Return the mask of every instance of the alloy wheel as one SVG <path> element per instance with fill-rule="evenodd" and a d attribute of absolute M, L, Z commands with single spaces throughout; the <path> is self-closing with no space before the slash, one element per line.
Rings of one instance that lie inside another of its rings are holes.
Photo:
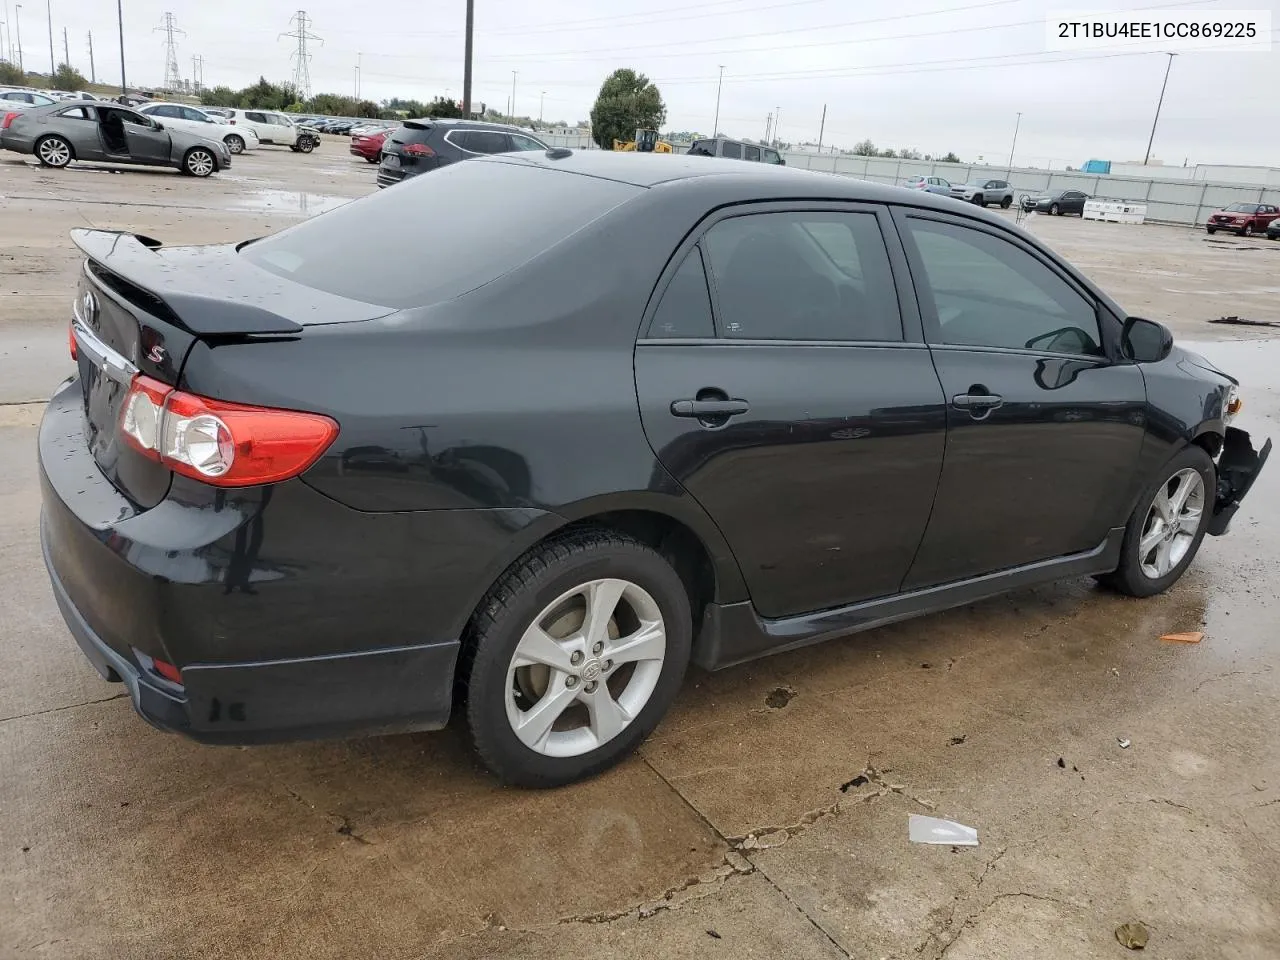
<path fill-rule="evenodd" d="M 1139 566 L 1144 576 L 1153 580 L 1162 579 L 1183 561 L 1196 538 L 1205 506 L 1205 487 L 1200 473 L 1192 468 L 1184 468 L 1176 473 L 1158 490 L 1146 516 L 1138 547 Z"/>
<path fill-rule="evenodd" d="M 232 136 L 226 139 L 226 144 L 230 153 L 234 155 L 240 154 L 244 151 L 245 147 L 243 140 L 237 136 Z"/>
<path fill-rule="evenodd" d="M 199 177 L 207 177 L 214 171 L 214 161 L 212 155 L 203 150 L 197 150 L 188 155 L 186 166 L 189 172 L 193 175 Z"/>
<path fill-rule="evenodd" d="M 537 753 L 556 758 L 584 755 L 614 739 L 634 721 L 652 697 L 661 675 L 667 647 L 666 629 L 659 605 L 646 590 L 629 580 L 609 578 L 590 581 L 563 593 L 543 609 L 521 636 L 508 668 L 505 687 L 506 713 L 512 729 L 523 744 Z"/>
<path fill-rule="evenodd" d="M 69 146 L 62 140 L 55 138 L 50 138 L 41 142 L 39 146 L 39 158 L 49 166 L 58 167 L 66 166 L 71 159 Z"/>

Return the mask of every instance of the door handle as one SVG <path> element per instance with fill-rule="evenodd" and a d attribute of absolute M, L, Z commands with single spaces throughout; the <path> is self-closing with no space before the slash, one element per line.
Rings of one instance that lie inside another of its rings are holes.
<path fill-rule="evenodd" d="M 1003 397 L 992 394 L 961 394 L 953 397 L 953 405 L 962 409 L 967 409 L 975 412 L 986 411 L 1000 407 L 1003 403 Z"/>
<path fill-rule="evenodd" d="M 740 399 L 686 399 L 673 401 L 669 407 L 673 416 L 711 420 L 725 418 L 746 413 L 749 409 L 749 403 Z"/>

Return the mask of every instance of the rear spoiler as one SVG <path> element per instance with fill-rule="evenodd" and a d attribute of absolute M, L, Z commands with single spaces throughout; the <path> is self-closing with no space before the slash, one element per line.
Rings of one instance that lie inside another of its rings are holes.
<path fill-rule="evenodd" d="M 246 300 L 235 299 L 219 281 L 198 270 L 181 269 L 154 252 L 161 246 L 160 241 L 126 232 L 78 228 L 71 231 L 71 239 L 88 258 L 119 279 L 161 302 L 183 328 L 196 335 L 216 336 L 221 335 L 294 334 L 302 331 L 302 325 Z"/>

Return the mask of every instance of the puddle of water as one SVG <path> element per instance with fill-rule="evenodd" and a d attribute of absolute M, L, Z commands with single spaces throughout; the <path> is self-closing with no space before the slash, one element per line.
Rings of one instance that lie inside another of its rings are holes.
<path fill-rule="evenodd" d="M 331 210 L 350 202 L 354 198 L 311 193 L 303 191 L 293 191 L 269 189 L 258 189 L 244 196 L 237 197 L 228 205 L 228 209 L 257 212 L 277 212 L 295 215 L 311 216 Z"/>

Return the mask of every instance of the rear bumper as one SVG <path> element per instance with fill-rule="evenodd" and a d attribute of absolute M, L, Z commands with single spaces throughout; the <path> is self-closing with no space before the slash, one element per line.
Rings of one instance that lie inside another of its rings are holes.
<path fill-rule="evenodd" d="M 459 636 L 492 567 L 507 561 L 495 554 L 511 536 L 511 511 L 454 511 L 370 515 L 342 506 L 297 480 L 270 487 L 231 491 L 175 480 L 165 500 L 142 512 L 118 492 L 97 467 L 83 440 L 79 380 L 73 377 L 54 394 L 40 427 L 41 543 L 54 594 L 69 628 L 85 655 L 105 679 L 123 681 L 138 712 L 155 726 L 208 742 L 243 743 L 435 729 L 444 726 L 450 714 Z M 172 683 L 154 669 L 155 659 L 179 668 L 182 683 Z"/>

